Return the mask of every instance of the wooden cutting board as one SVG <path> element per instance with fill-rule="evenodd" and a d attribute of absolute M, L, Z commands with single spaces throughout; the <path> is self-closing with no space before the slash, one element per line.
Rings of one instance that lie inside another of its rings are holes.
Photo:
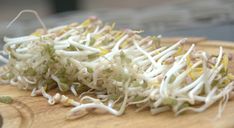
<path fill-rule="evenodd" d="M 30 92 L 26 91 L 20 90 L 15 87 L 7 85 L 0 85 L 0 95 L 6 95 L 10 96 L 14 98 L 14 104 L 6 104 L 0 103 L 0 127 L 7 128 L 42 128 L 44 127 L 51 128 L 115 128 L 180 128 L 234 128 L 234 100 L 228 103 L 224 112 L 221 119 L 215 120 L 216 115 L 218 110 L 218 105 L 216 104 L 203 113 L 198 113 L 188 112 L 185 114 L 175 117 L 173 112 L 168 112 L 162 113 L 158 115 L 151 115 L 148 109 L 138 113 L 134 112 L 134 108 L 130 107 L 127 110 L 125 114 L 119 117 L 116 117 L 109 114 L 90 114 L 81 119 L 73 120 L 66 120 L 65 117 L 66 112 L 71 108 L 60 105 L 56 105 L 52 106 L 48 105 L 46 100 L 42 97 L 30 97 Z M 212 53 L 218 53 L 219 46 L 223 46 L 226 52 L 230 53 L 234 53 L 234 43 L 229 42 L 217 41 L 209 41 L 202 38 L 191 38 L 188 43 L 196 43 L 199 48 L 203 49 Z M 180 38 L 169 38 L 162 41 L 165 43 L 174 42 Z M 234 74 L 234 61 L 232 61 L 229 68 Z"/>

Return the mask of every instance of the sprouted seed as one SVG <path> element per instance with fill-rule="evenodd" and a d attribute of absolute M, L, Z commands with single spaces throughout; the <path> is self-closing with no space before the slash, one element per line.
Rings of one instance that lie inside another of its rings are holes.
<path fill-rule="evenodd" d="M 6 64 L 2 69 L 0 80 L 1 83 L 14 85 L 22 89 L 32 89 L 32 96 L 41 95 L 48 99 L 48 103 L 52 105 L 57 103 L 61 103 L 65 106 L 74 106 L 67 114 L 68 119 L 80 118 L 86 115 L 91 111 L 97 110 L 119 116 L 123 114 L 128 106 L 133 105 L 137 107 L 137 112 L 148 107 L 153 115 L 170 110 L 174 111 L 176 115 L 186 111 L 202 112 L 215 103 L 219 101 L 219 109 L 218 116 L 220 117 L 234 87 L 234 76 L 227 70 L 229 60 L 228 55 L 224 53 L 222 46 L 218 55 L 210 55 L 206 52 L 196 50 L 194 44 L 187 50 L 182 47 L 186 43 L 186 39 L 182 39 L 170 46 L 160 46 L 160 42 L 161 36 L 155 37 L 143 37 L 139 35 L 140 31 L 126 30 L 116 30 L 113 25 L 103 24 L 100 20 L 95 17 L 90 17 L 82 23 L 73 23 L 69 25 L 61 26 L 47 30 L 42 22 L 43 31 L 38 30 L 31 34 L 23 37 L 16 37 L 14 38 L 4 37 L 5 42 L 4 49 L 1 53 L 8 55 L 8 58 L 1 56 L 0 60 Z M 75 96 L 79 96 L 82 100 L 76 101 L 60 94 L 60 92 L 70 92 Z M 1 97 L 1 102 L 11 103 L 10 97 Z M 48 93 L 50 90 L 58 88 L 59 92 L 53 96 Z"/>

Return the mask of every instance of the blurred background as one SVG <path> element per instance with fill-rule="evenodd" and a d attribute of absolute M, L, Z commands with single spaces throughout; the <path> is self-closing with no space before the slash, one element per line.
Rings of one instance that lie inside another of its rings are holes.
<path fill-rule="evenodd" d="M 27 9 L 32 9 L 37 11 L 45 23 L 47 27 L 53 27 L 74 22 L 80 22 L 89 17 L 90 16 L 97 16 L 105 22 L 116 22 L 118 28 L 127 28 L 144 30 L 144 35 L 156 35 L 160 34 L 164 37 L 177 36 L 189 37 L 193 36 L 206 37 L 210 39 L 221 40 L 234 41 L 234 0 L 123 0 L 125 1 L 118 0 L 0 0 L 0 35 L 1 39 L 0 43 L 3 44 L 2 37 L 5 36 L 18 36 L 28 34 L 32 32 L 40 26 L 34 15 L 30 14 L 23 14 L 7 31 L 6 28 L 7 24 L 22 10 Z"/>

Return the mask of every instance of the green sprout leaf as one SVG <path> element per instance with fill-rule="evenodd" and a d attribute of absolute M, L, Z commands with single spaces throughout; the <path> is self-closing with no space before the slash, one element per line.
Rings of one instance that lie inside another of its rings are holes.
<path fill-rule="evenodd" d="M 0 101 L 1 103 L 10 104 L 14 101 L 13 100 L 10 96 L 0 96 Z"/>

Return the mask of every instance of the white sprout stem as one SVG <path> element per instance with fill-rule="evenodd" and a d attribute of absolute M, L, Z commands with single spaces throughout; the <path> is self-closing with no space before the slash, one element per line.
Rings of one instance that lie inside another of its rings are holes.
<path fill-rule="evenodd" d="M 101 104 L 93 103 L 89 103 L 87 104 L 83 104 L 74 108 L 69 111 L 72 113 L 76 113 L 74 112 L 80 111 L 84 109 L 95 108 L 104 110 L 114 115 L 119 116 L 121 115 L 118 111 L 112 108 L 100 103 Z"/>
<path fill-rule="evenodd" d="M 32 57 L 32 54 L 25 54 L 27 53 L 23 54 L 17 53 L 14 52 L 13 54 L 16 58 L 24 60 L 24 59 L 28 59 L 28 58 Z"/>
<path fill-rule="evenodd" d="M 115 44 L 113 43 L 109 43 L 109 44 L 102 46 L 99 48 L 108 49 L 112 49 L 113 48 Z"/>
<path fill-rule="evenodd" d="M 196 94 L 200 93 L 198 92 L 200 88 L 201 89 L 204 84 L 203 80 L 202 82 L 199 83 L 195 88 L 190 91 L 188 95 L 189 95 L 190 99 L 191 99 L 190 102 L 191 103 L 193 104 L 194 102 L 195 93 Z"/>
<path fill-rule="evenodd" d="M 86 99 L 86 101 L 90 101 L 94 103 L 101 103 L 102 104 L 99 99 L 96 99 L 92 97 L 88 96 L 85 96 L 81 98 L 80 101 L 80 102 L 84 102 Z"/>
<path fill-rule="evenodd" d="M 114 47 L 113 47 L 111 51 L 114 51 L 112 52 L 119 50 L 120 45 L 125 41 L 123 40 L 126 40 L 129 36 L 128 35 L 124 35 L 121 39 L 120 38 L 118 42 L 116 42 L 116 43 Z"/>
<path fill-rule="evenodd" d="M 34 10 L 23 10 L 21 11 L 20 11 L 16 17 L 7 25 L 7 29 L 8 28 L 20 17 L 23 13 L 30 13 L 34 14 L 41 25 L 46 32 L 47 30 L 47 28 L 41 19 L 38 13 Z"/>
<path fill-rule="evenodd" d="M 151 100 L 155 100 L 159 97 L 156 96 L 160 96 L 156 94 L 160 92 L 159 91 L 158 89 L 154 89 L 150 92 L 149 96 Z"/>
<path fill-rule="evenodd" d="M 55 38 L 54 42 L 55 41 L 56 42 L 61 40 L 66 37 L 71 35 L 71 33 L 75 32 L 75 29 L 70 29 L 70 30 L 64 33 L 60 36 Z"/>
<path fill-rule="evenodd" d="M 56 80 L 56 84 L 57 83 L 60 90 L 63 90 L 61 86 L 61 84 L 60 79 L 56 76 L 52 74 L 51 77 L 55 82 Z"/>
<path fill-rule="evenodd" d="M 199 82 L 201 82 L 202 79 L 203 81 L 204 74 L 203 74 L 193 82 L 188 85 L 184 87 L 179 90 L 176 90 L 175 94 L 178 95 L 184 93 L 185 93 L 196 86 Z"/>
<path fill-rule="evenodd" d="M 220 118 L 222 113 L 223 113 L 229 99 L 229 94 L 228 92 L 225 96 L 224 94 L 223 103 L 222 105 L 222 99 L 219 104 L 219 108 L 217 116 L 217 118 Z"/>
<path fill-rule="evenodd" d="M 98 25 L 92 34 L 93 35 L 97 34 L 100 28 L 100 25 L 99 27 Z"/>
<path fill-rule="evenodd" d="M 153 65 L 155 68 L 157 66 L 156 62 L 153 60 L 152 56 L 151 56 L 145 51 L 141 48 L 140 47 L 135 41 L 133 42 L 137 49 L 141 52 L 146 56 L 147 56 L 147 57 L 149 60 Z"/>
<path fill-rule="evenodd" d="M 75 89 L 75 85 L 72 85 L 70 88 L 71 92 L 75 95 L 73 96 L 78 96 L 78 95 Z"/>
<path fill-rule="evenodd" d="M 151 66 L 146 69 L 146 72 L 149 73 L 154 73 L 156 70 L 156 73 L 158 69 L 159 71 L 161 67 L 162 69 L 162 62 L 177 52 L 174 50 L 172 51 L 167 54 L 166 54 L 160 58 L 157 62 L 157 64 L 156 68 L 154 68 Z"/>
<path fill-rule="evenodd" d="M 217 59 L 217 61 L 215 65 L 215 67 L 218 67 L 221 61 L 223 54 L 223 48 L 221 46 L 220 49 L 219 55 Z"/>
<path fill-rule="evenodd" d="M 206 84 L 205 89 L 206 93 L 209 92 L 210 92 L 211 88 L 211 84 L 214 79 L 216 76 L 220 71 L 223 67 L 223 64 L 222 64 L 218 67 L 216 68 L 218 69 L 213 69 L 210 74 L 209 76 L 208 74 L 208 80 L 206 80 Z"/>
<path fill-rule="evenodd" d="M 17 86 L 19 83 L 16 78 L 15 79 L 11 79 L 10 82 L 11 85 Z"/>
<path fill-rule="evenodd" d="M 145 56 L 144 55 L 144 54 L 138 52 L 139 51 L 136 47 L 135 45 L 132 45 L 135 40 L 131 40 L 129 44 L 128 42 L 128 47 L 122 49 L 124 49 L 128 51 L 133 51 L 137 52 L 138 53 L 137 54 Z M 147 49 L 147 45 L 149 44 L 143 43 L 145 41 L 143 38 L 142 40 L 138 42 L 139 47 L 141 47 L 143 49 Z M 151 47 L 150 45 L 149 48 Z M 147 58 L 146 55 L 145 57 Z M 142 45 L 143 44 L 145 45 Z"/>
<path fill-rule="evenodd" d="M 105 26 L 97 32 L 96 33 L 96 34 L 100 34 L 104 32 L 106 29 L 107 31 L 107 28 L 109 27 Z"/>
<path fill-rule="evenodd" d="M 32 81 L 25 77 L 22 77 L 27 83 L 32 84 L 36 84 L 36 80 L 34 81 Z"/>
<path fill-rule="evenodd" d="M 164 99 L 160 98 L 153 104 L 153 107 L 158 108 L 161 104 L 163 100 Z"/>
<path fill-rule="evenodd" d="M 168 67 L 164 65 L 162 66 L 158 66 L 158 68 L 153 70 L 152 72 L 146 72 L 143 74 L 146 80 L 155 79 L 155 77 L 158 77 L 156 76 L 167 70 Z"/>
<path fill-rule="evenodd" d="M 208 103 L 212 98 L 215 94 L 215 93 L 217 90 L 218 89 L 216 85 L 210 92 L 207 96 L 205 100 L 206 103 Z"/>
<path fill-rule="evenodd" d="M 222 63 L 219 67 L 218 66 L 216 70 L 214 70 L 214 71 L 211 75 L 209 79 L 208 78 L 208 82 L 207 82 L 209 86 L 210 86 L 212 82 L 217 75 L 223 67 L 223 65 Z"/>
<path fill-rule="evenodd" d="M 68 45 L 69 43 L 69 45 L 71 44 L 67 41 L 69 40 L 60 40 L 62 41 L 58 41 L 54 42 L 54 44 L 55 46 L 60 45 Z M 79 37 L 79 36 L 78 35 L 78 37 Z"/>
<path fill-rule="evenodd" d="M 42 88 L 40 89 L 43 96 L 44 97 L 48 99 L 48 103 L 51 105 L 55 104 L 55 100 L 54 102 L 53 97 L 46 93 L 46 90 L 45 92 L 44 87 L 40 87 Z"/>
<path fill-rule="evenodd" d="M 15 51 L 18 53 L 24 53 L 29 51 L 29 47 L 27 46 L 23 48 L 17 48 Z"/>
<path fill-rule="evenodd" d="M 69 47 L 71 45 L 69 44 L 64 44 L 60 45 L 54 45 L 54 49 L 58 50 L 62 50 Z"/>
<path fill-rule="evenodd" d="M 84 45 L 86 46 L 90 46 L 89 45 L 91 38 L 91 34 L 89 32 L 86 37 L 86 40 Z"/>
<path fill-rule="evenodd" d="M 77 56 L 75 57 L 83 56 L 87 56 L 93 54 L 93 52 L 87 51 L 70 51 L 60 50 L 56 50 L 55 53 L 59 55 L 72 56 Z"/>
<path fill-rule="evenodd" d="M 176 53 L 176 50 L 173 50 L 171 51 L 165 55 L 161 57 L 158 61 L 158 63 L 162 64 L 162 62 L 166 60 L 168 58 Z"/>
<path fill-rule="evenodd" d="M 78 38 L 76 37 L 69 37 L 68 42 L 75 46 L 80 48 L 83 49 L 95 52 L 99 53 L 101 51 L 98 49 L 94 48 L 84 45 L 82 45 L 82 44 L 75 41 L 74 42 L 74 38 Z"/>
<path fill-rule="evenodd" d="M 67 27 L 67 25 L 62 25 L 64 26 L 59 26 L 54 28 L 48 29 L 48 33 L 52 33 L 63 29 Z"/>
<path fill-rule="evenodd" d="M 8 47 L 10 45 L 17 44 L 21 44 L 25 42 L 28 42 L 40 39 L 41 38 L 31 35 L 30 36 L 18 37 L 12 38 L 4 37 L 4 41 L 7 42 L 5 46 L 6 47 Z"/>
<path fill-rule="evenodd" d="M 191 53 L 195 46 L 193 43 L 192 45 L 189 49 L 185 54 L 186 55 L 182 55 L 184 56 L 180 59 L 179 63 L 183 63 L 186 59 L 187 56 Z"/>
<path fill-rule="evenodd" d="M 187 38 L 183 38 L 185 39 L 182 39 L 175 44 L 170 47 L 167 49 L 163 51 L 157 55 L 153 57 L 155 60 L 156 60 L 165 54 L 166 54 L 170 51 L 176 48 L 181 45 L 181 44 L 186 42 Z"/>
<path fill-rule="evenodd" d="M 31 93 L 31 96 L 37 96 L 36 92 L 37 90 L 37 88 L 34 88 Z"/>
<path fill-rule="evenodd" d="M 140 57 L 135 57 L 137 58 L 133 59 L 133 61 L 138 63 L 142 65 L 146 64 L 146 62 L 141 62 L 147 57 L 145 56 L 138 56 Z M 151 55 L 157 54 L 162 51 L 166 49 L 166 47 L 162 47 L 160 48 L 155 50 L 149 53 Z"/>

